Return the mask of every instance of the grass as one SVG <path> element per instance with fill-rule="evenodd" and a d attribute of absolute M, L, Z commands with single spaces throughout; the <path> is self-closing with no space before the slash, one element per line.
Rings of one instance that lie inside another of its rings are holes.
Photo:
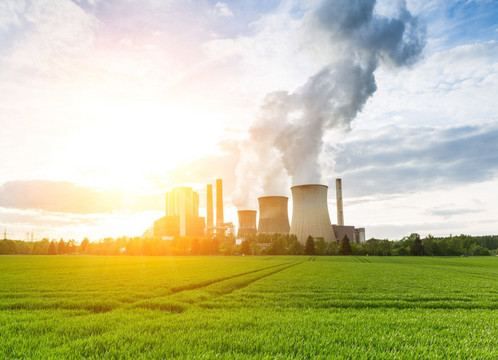
<path fill-rule="evenodd" d="M 332 257 L 176 257 L 0 256 L 0 358 L 148 359 L 163 358 L 194 359 L 327 359 L 332 358 L 355 359 L 498 359 L 498 258 Z"/>

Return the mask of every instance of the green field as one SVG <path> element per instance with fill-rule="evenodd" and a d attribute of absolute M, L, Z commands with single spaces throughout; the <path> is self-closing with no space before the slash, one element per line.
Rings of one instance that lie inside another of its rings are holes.
<path fill-rule="evenodd" d="M 218 359 L 323 359 L 328 358 L 373 359 L 498 359 L 498 257 L 446 258 L 386 257 L 136 257 L 60 256 L 1 256 L 0 261 L 0 358 L 89 358 L 137 359 L 141 358 Z"/>

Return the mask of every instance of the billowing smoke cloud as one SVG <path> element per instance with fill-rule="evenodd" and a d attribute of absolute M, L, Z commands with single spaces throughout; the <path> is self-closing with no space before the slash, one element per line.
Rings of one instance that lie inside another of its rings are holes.
<path fill-rule="evenodd" d="M 250 129 L 248 140 L 241 144 L 241 160 L 236 170 L 237 188 L 232 197 L 233 203 L 239 207 L 252 207 L 257 197 L 263 195 L 278 195 L 287 190 L 290 185 L 309 183 L 321 183 L 323 138 L 325 132 L 332 130 L 349 131 L 351 122 L 362 109 L 368 99 L 376 90 L 374 72 L 381 63 L 391 66 L 402 66 L 414 62 L 422 51 L 425 41 L 425 30 L 409 12 L 404 1 L 396 1 L 389 7 L 390 13 L 382 16 L 374 0 L 325 0 L 303 17 L 302 31 L 320 46 L 327 46 L 331 54 L 329 63 L 309 78 L 305 84 L 291 93 L 284 91 L 273 92 L 266 96 L 258 117 Z"/>

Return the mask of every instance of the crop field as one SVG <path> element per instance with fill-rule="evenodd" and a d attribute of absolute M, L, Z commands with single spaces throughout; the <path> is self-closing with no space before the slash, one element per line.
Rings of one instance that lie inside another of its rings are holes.
<path fill-rule="evenodd" d="M 285 257 L 137 257 L 71 256 L 1 256 L 0 261 L 0 358 L 125 359 L 383 359 L 498 359 L 498 257 L 445 258 L 391 257 Z"/>

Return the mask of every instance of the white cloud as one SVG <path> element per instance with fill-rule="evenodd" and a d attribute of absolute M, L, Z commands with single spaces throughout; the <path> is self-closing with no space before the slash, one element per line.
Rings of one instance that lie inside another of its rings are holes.
<path fill-rule="evenodd" d="M 233 13 L 230 9 L 228 5 L 228 4 L 221 2 L 217 2 L 215 5 L 214 9 L 211 13 L 218 16 L 223 17 L 233 17 Z"/>
<path fill-rule="evenodd" d="M 93 31 L 98 24 L 96 19 L 71 1 L 67 0 L 36 0 L 26 4 L 22 14 L 18 14 L 26 24 L 23 30 L 23 35 L 14 45 L 13 51 L 3 60 L 13 67 L 25 71 L 33 72 L 40 71 L 52 75 L 58 72 L 57 76 L 64 76 L 64 71 L 68 70 L 65 61 L 68 57 L 81 56 L 88 47 L 92 45 L 93 37 Z"/>
<path fill-rule="evenodd" d="M 376 74 L 378 89 L 357 119 L 356 128 L 375 128 L 388 124 L 395 123 L 399 125 L 407 125 L 450 126 L 458 124 L 475 124 L 497 120 L 497 105 L 494 94 L 498 93 L 498 43 L 494 41 L 457 46 L 448 50 L 439 51 L 429 55 L 413 68 L 392 72 L 379 69 Z"/>
<path fill-rule="evenodd" d="M 20 14 L 23 10 L 26 4 L 22 1 L 14 0 L 3 0 L 0 4 L 0 30 L 6 30 L 12 26 L 17 27 L 21 26 L 22 20 Z"/>

